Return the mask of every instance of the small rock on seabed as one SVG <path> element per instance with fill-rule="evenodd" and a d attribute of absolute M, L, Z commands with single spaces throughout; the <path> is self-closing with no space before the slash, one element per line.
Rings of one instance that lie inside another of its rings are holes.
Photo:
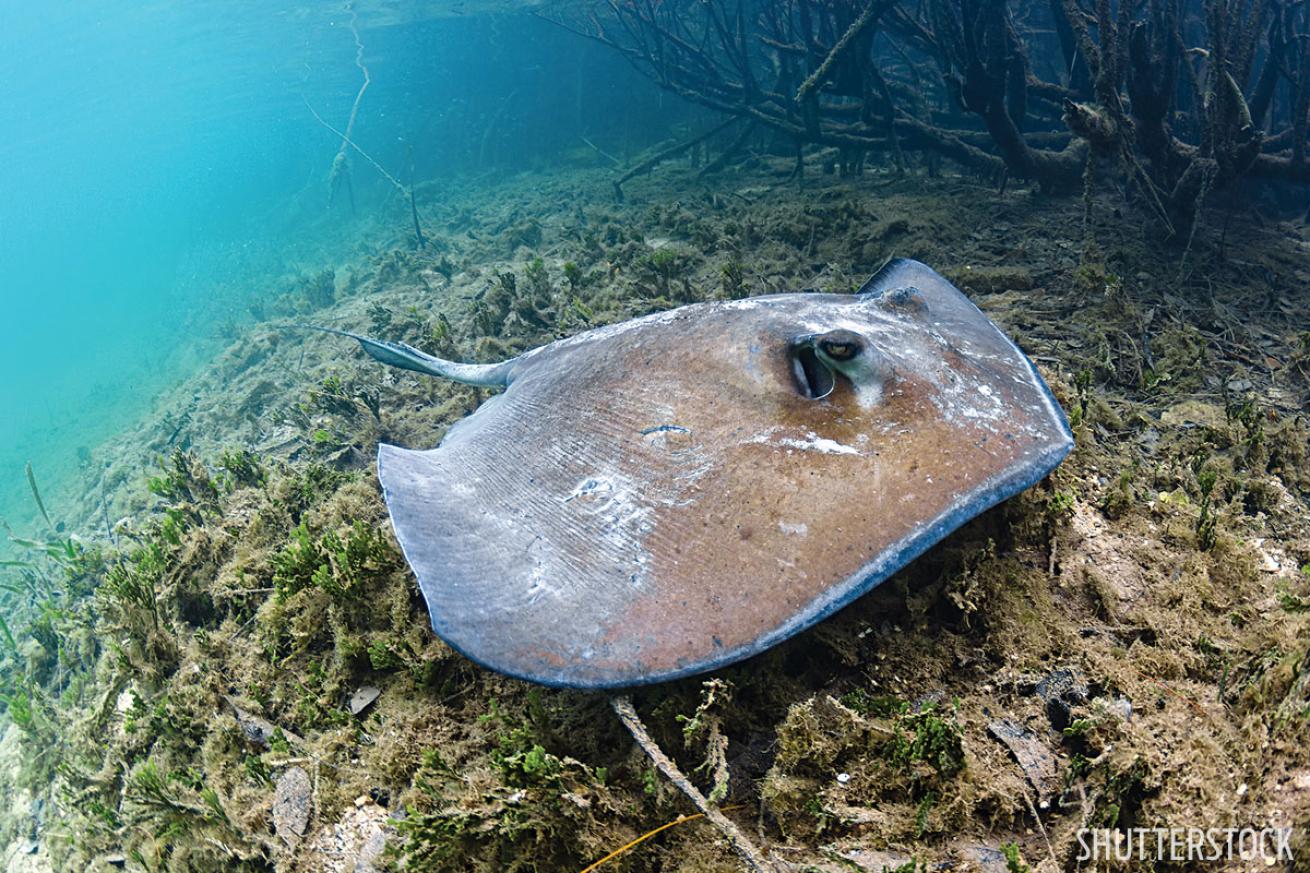
<path fill-rule="evenodd" d="M 360 796 L 352 807 L 346 810 L 336 824 L 321 828 L 306 847 L 305 857 L 314 858 L 321 873 L 379 873 L 383 868 L 381 861 L 388 837 L 393 832 L 387 810 L 366 796 Z"/>

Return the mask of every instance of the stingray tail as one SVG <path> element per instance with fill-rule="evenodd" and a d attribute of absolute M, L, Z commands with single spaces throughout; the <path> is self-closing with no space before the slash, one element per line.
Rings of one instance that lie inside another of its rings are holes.
<path fill-rule="evenodd" d="M 347 331 L 311 325 L 298 325 L 303 328 L 346 337 L 356 340 L 367 354 L 382 363 L 399 368 L 449 379 L 466 384 L 484 387 L 502 387 L 508 384 L 510 371 L 515 359 L 495 364 L 468 364 L 449 361 L 429 355 L 402 342 L 373 339 Z"/>

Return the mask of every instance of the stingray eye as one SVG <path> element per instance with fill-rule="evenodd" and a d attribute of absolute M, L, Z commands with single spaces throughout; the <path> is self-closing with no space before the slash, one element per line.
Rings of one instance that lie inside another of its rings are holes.
<path fill-rule="evenodd" d="M 838 361 L 845 361 L 851 359 L 857 354 L 858 350 L 853 344 L 840 342 L 825 341 L 822 345 L 824 352 L 832 359 Z"/>
<path fill-rule="evenodd" d="M 850 330 L 838 329 L 829 332 L 816 338 L 818 348 L 828 360 L 838 363 L 844 363 L 852 360 L 861 354 L 864 349 L 866 342 L 860 335 Z"/>

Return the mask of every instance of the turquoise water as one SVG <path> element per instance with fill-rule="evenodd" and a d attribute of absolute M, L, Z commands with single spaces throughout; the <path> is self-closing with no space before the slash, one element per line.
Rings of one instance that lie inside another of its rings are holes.
<path fill-rule="evenodd" d="M 339 140 L 310 111 L 343 128 L 362 80 L 351 25 L 353 17 L 371 79 L 352 135 L 392 174 L 427 182 L 542 166 L 577 143 L 581 130 L 601 139 L 640 126 L 660 111 L 658 92 L 620 61 L 533 17 L 463 4 L 372 4 L 180 3 L 77 0 L 60 4 L 9 6 L 0 42 L 0 310 L 4 313 L 0 373 L 0 515 L 22 528 L 36 517 L 22 467 L 31 460 L 55 511 L 81 480 L 78 467 L 103 439 L 150 412 L 153 398 L 210 358 L 227 332 L 247 321 L 246 308 L 288 275 L 327 267 L 380 216 L 392 187 L 357 157 L 352 168 L 354 213 L 340 197 L 329 202 L 328 174 Z"/>

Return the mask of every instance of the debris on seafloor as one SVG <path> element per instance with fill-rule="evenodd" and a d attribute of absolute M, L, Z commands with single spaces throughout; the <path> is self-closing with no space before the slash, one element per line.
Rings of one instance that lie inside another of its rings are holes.
<path fill-rule="evenodd" d="M 378 873 L 385 868 L 384 855 L 389 837 L 395 834 L 394 817 L 365 794 L 347 808 L 336 823 L 318 827 L 305 843 L 307 856 L 317 859 L 318 865 L 315 869 L 324 873 Z"/>
<path fill-rule="evenodd" d="M 302 768 L 297 766 L 287 769 L 278 780 L 276 786 L 272 814 L 275 831 L 287 843 L 293 845 L 303 836 L 308 825 L 311 810 L 312 794 L 312 786 L 308 773 Z"/>
<path fill-rule="evenodd" d="M 362 686 L 352 694 L 348 702 L 349 709 L 352 715 L 359 716 L 375 703 L 381 694 L 381 690 L 373 686 Z"/>
<path fill-rule="evenodd" d="M 1089 696 L 1088 686 L 1072 668 L 1060 668 L 1052 671 L 1036 682 L 1033 691 L 1043 702 L 1048 719 L 1055 730 L 1062 730 L 1071 724 L 1072 706 L 1086 702 Z"/>
<path fill-rule="evenodd" d="M 981 844 L 963 846 L 960 853 L 965 864 L 965 869 L 973 870 L 982 873 L 1007 873 L 1016 869 L 1010 862 L 1004 852 L 993 847 Z M 1027 870 L 1028 866 L 1022 866 L 1017 868 Z"/>
<path fill-rule="evenodd" d="M 824 847 L 824 853 L 830 857 L 837 867 L 827 868 L 836 871 L 844 871 L 853 869 L 866 870 L 895 870 L 904 868 L 915 861 L 912 855 L 887 849 L 883 850 L 869 848 L 857 840 Z"/>
<path fill-rule="evenodd" d="M 289 742 L 299 745 L 304 745 L 304 740 L 294 733 L 281 729 L 267 720 L 252 713 L 245 709 L 231 696 L 223 697 L 232 709 L 242 733 L 248 741 L 262 747 L 268 747 L 271 739 L 279 732 Z"/>
<path fill-rule="evenodd" d="M 1037 793 L 1039 806 L 1045 808 L 1060 788 L 1058 761 L 1043 738 L 1010 719 L 1001 719 L 988 724 L 988 732 L 1006 746 L 1019 765 L 1025 777 Z"/>

